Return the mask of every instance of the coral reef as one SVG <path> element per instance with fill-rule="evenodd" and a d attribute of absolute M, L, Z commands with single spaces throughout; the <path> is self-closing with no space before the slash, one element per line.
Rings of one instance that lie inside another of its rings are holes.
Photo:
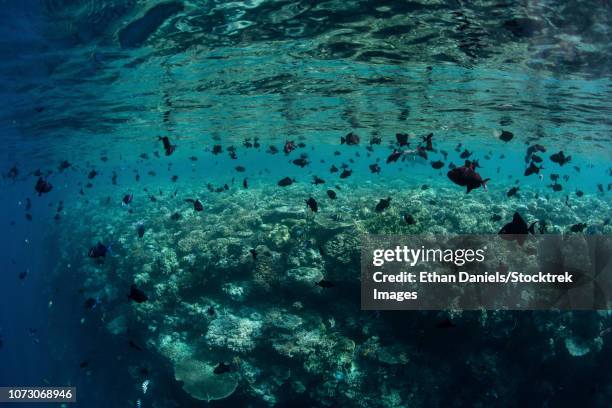
<path fill-rule="evenodd" d="M 209 195 L 205 201 L 208 211 L 197 214 L 175 197 L 160 198 L 161 205 L 134 204 L 133 213 L 108 205 L 104 212 L 83 208 L 65 209 L 84 216 L 66 220 L 60 232 L 65 247 L 79 250 L 62 252 L 62 265 L 70 264 L 83 275 L 84 295 L 102 299 L 108 330 L 115 334 L 138 331 L 156 351 L 169 361 L 184 390 L 196 399 L 209 401 L 239 396 L 258 399 L 269 406 L 301 396 L 316 406 L 388 407 L 441 405 L 446 400 L 437 390 L 459 392 L 454 379 L 457 366 L 466 367 L 463 374 L 479 385 L 483 378 L 497 378 L 496 384 L 470 402 L 480 406 L 495 405 L 515 392 L 518 383 L 504 380 L 522 375 L 524 370 L 496 350 L 512 341 L 529 343 L 529 352 L 541 355 L 545 363 L 561 357 L 577 359 L 597 355 L 608 340 L 606 329 L 612 325 L 609 313 L 591 314 L 587 318 L 575 313 L 549 312 L 533 315 L 504 312 L 458 312 L 373 313 L 359 311 L 360 241 L 361 234 L 476 233 L 495 233 L 518 207 L 487 194 L 468 196 L 455 190 L 409 186 L 389 192 L 384 183 L 352 187 L 351 194 L 333 201 L 320 198 L 320 211 L 313 215 L 306 206 L 288 205 L 312 194 L 307 186 L 293 186 L 291 192 L 265 187 L 232 194 Z M 546 219 L 550 231 L 566 231 L 569 224 L 583 222 L 608 235 L 612 228 L 601 216 L 608 203 L 596 196 L 585 196 L 570 208 L 560 199 L 540 197 L 523 201 L 518 209 L 525 219 Z M 92 262 L 80 237 L 91 237 L 91 241 L 116 242 L 113 255 L 102 262 Z M 149 294 L 149 302 L 125 304 L 125 295 L 133 282 Z M 460 349 L 461 333 L 483 333 L 480 339 L 469 338 L 474 347 Z M 391 207 L 381 214 L 373 210 L 379 198 L 392 195 Z M 226 361 L 236 367 L 229 374 L 213 374 L 214 365 Z M 435 323 L 451 319 L 457 327 L 443 336 Z M 149 227 L 144 237 L 138 238 L 133 227 L 139 220 Z M 337 286 L 325 289 L 316 284 L 323 279 L 333 280 Z M 403 223 L 402 215 L 409 212 L 417 222 Z M 581 246 L 579 234 L 568 245 Z M 185 192 L 186 196 L 203 196 L 201 191 Z M 176 210 L 182 216 L 177 221 L 169 218 Z M 585 259 L 573 258 L 568 263 L 585 263 Z M 124 220 L 109 225 L 109 218 Z M 90 220 L 87 224 L 77 222 L 84 217 Z"/>

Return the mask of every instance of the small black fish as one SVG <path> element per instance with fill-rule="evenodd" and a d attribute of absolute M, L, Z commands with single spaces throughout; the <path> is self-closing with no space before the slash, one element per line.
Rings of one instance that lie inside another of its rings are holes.
<path fill-rule="evenodd" d="M 587 226 L 587 224 L 585 223 L 579 223 L 571 226 L 570 231 L 575 233 L 579 233 L 583 231 Z"/>
<path fill-rule="evenodd" d="M 52 184 L 45 180 L 41 177 L 39 177 L 37 181 L 35 186 L 35 190 L 38 194 L 38 196 L 40 196 L 45 193 L 47 193 L 51 191 L 53 187 Z"/>
<path fill-rule="evenodd" d="M 541 157 L 535 154 L 531 155 L 531 160 L 536 163 L 540 163 L 544 160 Z"/>
<path fill-rule="evenodd" d="M 133 200 L 133 194 L 127 194 L 122 198 L 122 202 L 125 206 L 126 205 L 130 204 Z"/>
<path fill-rule="evenodd" d="M 307 200 L 305 200 L 306 203 L 310 209 L 314 212 L 318 212 L 318 204 L 314 198 L 312 197 L 311 197 Z"/>
<path fill-rule="evenodd" d="M 170 217 L 171 220 L 176 221 L 180 220 L 182 217 L 180 213 L 178 212 L 174 212 Z"/>
<path fill-rule="evenodd" d="M 424 159 L 424 160 L 428 160 L 428 154 L 426 149 L 421 146 L 418 146 L 416 150 L 416 155 Z M 404 157 L 403 161 L 405 159 Z"/>
<path fill-rule="evenodd" d="M 141 238 L 144 236 L 146 230 L 144 225 L 145 224 L 141 222 L 137 225 L 136 229 L 138 237 Z"/>
<path fill-rule="evenodd" d="M 408 225 L 412 225 L 416 224 L 416 221 L 412 215 L 408 213 L 403 214 L 403 218 L 404 222 Z"/>
<path fill-rule="evenodd" d="M 584 195 L 583 191 L 579 190 L 576 191 L 576 196 L 581 197 Z"/>
<path fill-rule="evenodd" d="M 244 172 L 246 170 L 244 166 L 239 166 L 241 165 L 237 166 L 236 165 L 235 170 L 238 172 Z"/>
<path fill-rule="evenodd" d="M 79 367 L 81 368 L 85 368 L 89 365 L 89 361 L 87 360 L 83 360 L 85 361 L 80 362 Z"/>
<path fill-rule="evenodd" d="M 98 174 L 98 172 L 94 169 L 95 170 L 91 170 L 88 174 L 88 179 L 92 179 L 96 177 Z"/>
<path fill-rule="evenodd" d="M 376 212 L 381 212 L 388 208 L 390 205 L 391 198 L 389 197 L 386 199 L 380 199 L 380 200 L 376 206 L 375 209 Z"/>
<path fill-rule="evenodd" d="M 546 148 L 544 146 L 537 144 L 530 146 L 527 150 L 527 152 L 525 158 L 525 163 L 529 163 L 533 156 L 535 152 L 546 152 Z M 536 162 L 542 162 L 540 161 L 542 160 L 538 161 L 536 158 Z M 540 159 L 539 156 L 538 159 Z"/>
<path fill-rule="evenodd" d="M 217 155 L 221 153 L 222 153 L 223 150 L 221 145 L 214 145 L 212 149 L 212 154 Z"/>
<path fill-rule="evenodd" d="M 462 159 L 466 159 L 468 158 L 473 154 L 466 149 L 460 154 L 460 158 Z"/>
<path fill-rule="evenodd" d="M 295 150 L 296 146 L 294 141 L 286 141 L 284 145 L 283 150 L 285 154 L 289 154 L 291 151 Z"/>
<path fill-rule="evenodd" d="M 403 146 L 407 146 L 409 145 L 408 140 L 408 134 L 402 133 L 396 133 L 396 140 L 400 147 Z"/>
<path fill-rule="evenodd" d="M 27 276 L 28 274 L 28 270 L 26 270 L 21 272 L 20 272 L 18 276 L 18 277 L 20 280 L 24 280 Z"/>
<path fill-rule="evenodd" d="M 432 168 L 437 169 L 441 169 L 444 165 L 444 163 L 442 161 L 438 160 L 439 161 L 431 162 L 431 164 Z"/>
<path fill-rule="evenodd" d="M 244 178 L 242 183 L 243 187 L 243 188 L 248 189 L 248 183 L 247 178 Z"/>
<path fill-rule="evenodd" d="M 166 136 L 162 137 L 158 135 L 158 140 L 162 141 L 166 156 L 170 156 L 176 149 L 177 146 L 171 144 L 169 138 Z"/>
<path fill-rule="evenodd" d="M 330 189 L 331 190 L 327 190 L 327 194 L 329 198 L 333 200 L 334 199 L 336 199 L 337 195 L 335 191 Z"/>
<path fill-rule="evenodd" d="M 62 172 L 66 169 L 70 168 L 71 166 L 71 164 L 66 160 L 64 160 L 59 164 L 58 169 L 61 173 Z"/>
<path fill-rule="evenodd" d="M 499 139 L 505 142 L 508 142 L 513 139 L 514 136 L 513 133 L 505 130 L 502 130 L 501 135 L 500 133 Z"/>
<path fill-rule="evenodd" d="M 535 233 L 534 228 L 538 221 L 533 222 L 528 228 L 527 224 L 517 211 L 516 213 L 515 211 L 512 221 L 508 223 L 502 227 L 498 234 L 503 235 L 511 235 L 516 237 L 510 237 L 506 238 L 502 236 L 503 239 L 507 239 L 511 240 L 514 239 L 520 244 L 518 245 L 523 245 L 526 238 L 526 234 L 530 233 L 533 234 Z"/>
<path fill-rule="evenodd" d="M 133 283 L 130 288 L 130 293 L 127 295 L 128 299 L 133 301 L 137 303 L 142 303 L 148 300 L 147 296 L 143 291 L 139 289 Z"/>
<path fill-rule="evenodd" d="M 558 151 L 560 152 L 551 155 L 550 157 L 551 161 L 552 161 L 562 166 L 571 161 L 571 156 L 565 156 L 564 152 L 562 151 Z"/>
<path fill-rule="evenodd" d="M 315 176 L 317 175 L 313 176 L 313 180 L 312 184 L 317 185 L 326 183 L 325 182 L 325 181 L 317 176 Z"/>
<path fill-rule="evenodd" d="M 96 306 L 98 302 L 97 301 L 95 298 L 89 297 L 84 303 L 84 308 L 92 310 L 90 309 L 92 309 Z"/>
<path fill-rule="evenodd" d="M 340 178 L 343 179 L 347 178 L 348 177 L 352 174 L 352 170 L 345 168 L 341 174 L 340 173 Z"/>
<path fill-rule="evenodd" d="M 27 213 L 26 212 L 25 217 L 28 221 L 32 221 L 33 218 L 32 215 L 33 214 Z"/>
<path fill-rule="evenodd" d="M 302 168 L 309 164 L 310 162 L 304 157 L 300 157 L 300 158 L 293 160 L 292 163 Z"/>
<path fill-rule="evenodd" d="M 562 190 L 562 185 L 557 183 L 556 183 L 549 185 L 553 190 L 554 192 L 558 192 Z"/>
<path fill-rule="evenodd" d="M 425 149 L 429 151 L 434 151 L 432 143 L 433 133 L 431 133 L 426 136 L 423 137 L 422 140 L 425 145 Z"/>
<path fill-rule="evenodd" d="M 377 145 L 381 144 L 382 140 L 380 137 L 376 136 L 374 136 L 370 141 L 370 145 Z"/>
<path fill-rule="evenodd" d="M 507 193 L 507 197 L 511 197 L 517 195 L 518 190 L 519 192 L 519 187 L 512 187 Z"/>
<path fill-rule="evenodd" d="M 539 174 L 540 170 L 543 168 L 542 166 L 538 167 L 532 162 L 531 162 L 529 167 L 525 170 L 524 175 L 525 176 L 529 176 L 533 174 Z"/>
<path fill-rule="evenodd" d="M 447 177 L 454 183 L 461 186 L 466 186 L 466 194 L 473 190 L 482 186 L 486 190 L 487 188 L 486 183 L 491 179 L 487 178 L 483 179 L 475 170 L 476 162 L 472 162 L 466 161 L 466 165 L 461 167 L 457 167 L 447 172 Z"/>
<path fill-rule="evenodd" d="M 187 199 L 184 201 L 191 203 L 193 203 L 194 209 L 197 212 L 203 211 L 204 208 L 202 204 L 199 200 L 199 199 Z"/>
<path fill-rule="evenodd" d="M 604 192 L 603 185 L 601 184 L 597 184 L 598 191 L 602 193 Z"/>
<path fill-rule="evenodd" d="M 282 179 L 277 183 L 278 185 L 279 186 L 284 187 L 289 186 L 295 182 L 295 179 L 291 179 L 290 177 L 286 177 Z"/>
<path fill-rule="evenodd" d="M 330 168 L 330 173 L 333 173 L 338 172 L 339 169 L 334 165 L 333 164 Z"/>
<path fill-rule="evenodd" d="M 380 174 L 381 169 L 377 162 L 369 165 L 369 170 L 370 168 L 371 173 L 376 174 Z"/>
<path fill-rule="evenodd" d="M 386 162 L 388 164 L 392 162 L 397 162 L 398 158 L 402 156 L 402 152 L 397 150 L 395 150 L 387 157 Z"/>
<path fill-rule="evenodd" d="M 344 137 L 341 137 L 341 144 L 354 145 L 356 145 L 360 143 L 360 137 L 352 132 L 351 132 Z"/>
<path fill-rule="evenodd" d="M 102 257 L 106 257 L 106 255 L 110 250 L 110 245 L 105 245 L 100 242 L 98 242 L 95 246 L 89 249 L 88 253 L 88 257 L 96 259 Z"/>
<path fill-rule="evenodd" d="M 323 279 L 318 282 L 315 284 L 323 288 L 331 288 L 335 287 L 335 284 L 329 280 Z"/>
<path fill-rule="evenodd" d="M 128 343 L 129 347 L 139 351 L 140 351 L 144 350 L 139 346 L 132 340 L 130 339 Z"/>

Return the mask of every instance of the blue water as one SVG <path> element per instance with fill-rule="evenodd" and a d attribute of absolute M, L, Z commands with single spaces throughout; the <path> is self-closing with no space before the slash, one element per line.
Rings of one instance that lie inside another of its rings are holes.
<path fill-rule="evenodd" d="M 527 219 L 545 221 L 551 233 L 568 233 L 573 225 L 584 222 L 587 234 L 610 234 L 612 174 L 610 50 L 610 4 L 593 0 L 515 4 L 487 1 L 474 4 L 379 1 L 313 3 L 308 1 L 174 2 L 32 0 L 0 4 L 0 132 L 2 136 L 0 173 L 2 270 L 0 282 L 0 386 L 77 386 L 79 407 L 141 407 L 259 406 L 610 406 L 610 318 L 609 312 L 367 313 L 359 310 L 359 267 L 350 248 L 333 254 L 335 238 L 349 240 L 364 233 L 495 233 L 518 211 Z M 209 402 L 175 379 L 177 367 L 186 360 L 212 365 L 227 361 L 239 367 L 226 378 L 237 378 L 232 395 Z M 292 290 L 286 271 L 298 267 L 312 268 L 343 283 L 337 293 Z M 469 193 L 446 177 L 450 165 L 465 165 L 459 154 L 467 148 L 480 163 L 479 174 L 491 181 Z M 432 132 L 434 148 L 426 159 L 410 153 L 397 163 L 385 164 L 399 133 L 407 133 L 413 150 Z M 540 174 L 525 176 L 527 149 L 537 143 L 545 146 Z M 152 298 L 142 306 L 125 301 L 131 284 L 138 284 Z M 88 250 L 99 241 L 114 248 L 102 264 L 87 257 Z M 273 252 L 271 266 L 250 261 L 249 248 Z M 37 169 L 54 187 L 49 193 L 36 196 Z M 378 200 L 391 196 L 391 207 L 382 215 L 373 211 Z M 168 136 L 177 150 L 167 157 L 158 136 Z M 339 143 L 351 131 L 361 136 L 357 147 Z M 562 150 L 572 160 L 561 167 L 549 157 Z M 286 140 L 306 144 L 287 155 L 281 151 Z M 434 326 L 449 317 L 458 329 L 442 332 Z M 303 203 L 313 196 L 320 210 L 313 216 Z M 185 199 L 201 199 L 205 211 L 196 213 Z M 213 337 L 216 325 L 223 325 L 228 342 Z M 405 213 L 415 215 L 416 226 L 401 224 Z M 302 168 L 291 163 L 303 154 L 310 164 Z M 276 185 L 284 176 L 297 180 L 291 187 Z M 515 136 L 509 143 L 498 138 L 503 129 Z M 135 235 L 139 221 L 147 228 L 143 239 Z M 343 164 L 354 172 L 346 179 L 339 178 Z M 100 302 L 91 310 L 83 306 L 90 296 Z M 126 193 L 135 195 L 131 205 L 120 204 Z M 247 148 L 244 141 L 259 141 L 261 148 Z M 382 167 L 379 175 L 368 170 L 375 162 Z M 516 185 L 520 195 L 508 198 L 507 192 Z M 336 201 L 326 197 L 328 188 L 339 194 Z M 314 175 L 326 180 L 324 185 L 312 185 Z M 561 191 L 550 188 L 557 173 Z M 221 154 L 212 155 L 213 145 L 222 145 Z M 151 380 L 147 394 L 141 390 L 144 380 Z M 229 146 L 235 146 L 237 159 L 229 157 Z M 441 170 L 431 168 L 436 160 L 444 161 Z M 403 352 L 408 360 L 389 362 Z M 300 320 L 295 329 L 282 326 Z M 376 136 L 383 141 L 367 148 Z M 67 159 L 70 168 L 57 169 Z M 201 311 L 216 309 L 214 317 Z M 14 165 L 20 174 L 9 176 Z"/>

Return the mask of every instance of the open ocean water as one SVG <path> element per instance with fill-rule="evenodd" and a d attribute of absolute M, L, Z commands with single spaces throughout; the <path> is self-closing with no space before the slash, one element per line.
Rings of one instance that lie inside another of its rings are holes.
<path fill-rule="evenodd" d="M 612 317 L 608 311 L 557 312 L 360 311 L 360 236 L 364 234 L 496 234 L 517 213 L 540 234 L 611 234 L 612 160 L 611 5 L 609 1 L 236 1 L 143 1 L 7 0 L 0 2 L 0 151 L 1 161 L 0 386 L 76 386 L 78 407 L 508 407 L 611 406 L 612 397 Z M 448 173 L 467 176 L 475 188 L 467 190 Z M 25 403 L 18 406 L 61 406 Z"/>

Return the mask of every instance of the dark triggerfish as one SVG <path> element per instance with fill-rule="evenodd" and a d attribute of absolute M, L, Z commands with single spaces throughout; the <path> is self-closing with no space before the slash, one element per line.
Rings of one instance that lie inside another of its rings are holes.
<path fill-rule="evenodd" d="M 534 221 L 529 227 L 527 224 L 517 211 L 516 213 L 515 211 L 512 221 L 503 226 L 499 233 L 503 239 L 510 240 L 516 240 L 519 245 L 523 245 L 528 233 L 533 234 L 535 233 L 534 228 L 538 221 Z M 502 235 L 510 235 L 510 237 L 505 237 Z"/>
<path fill-rule="evenodd" d="M 470 163 L 469 166 L 463 166 L 452 169 L 447 173 L 448 178 L 454 183 L 461 186 L 466 186 L 466 193 L 468 193 L 472 190 L 481 186 L 486 190 L 486 182 L 490 180 L 490 177 L 483 180 L 479 173 L 476 173 L 474 163 Z"/>

